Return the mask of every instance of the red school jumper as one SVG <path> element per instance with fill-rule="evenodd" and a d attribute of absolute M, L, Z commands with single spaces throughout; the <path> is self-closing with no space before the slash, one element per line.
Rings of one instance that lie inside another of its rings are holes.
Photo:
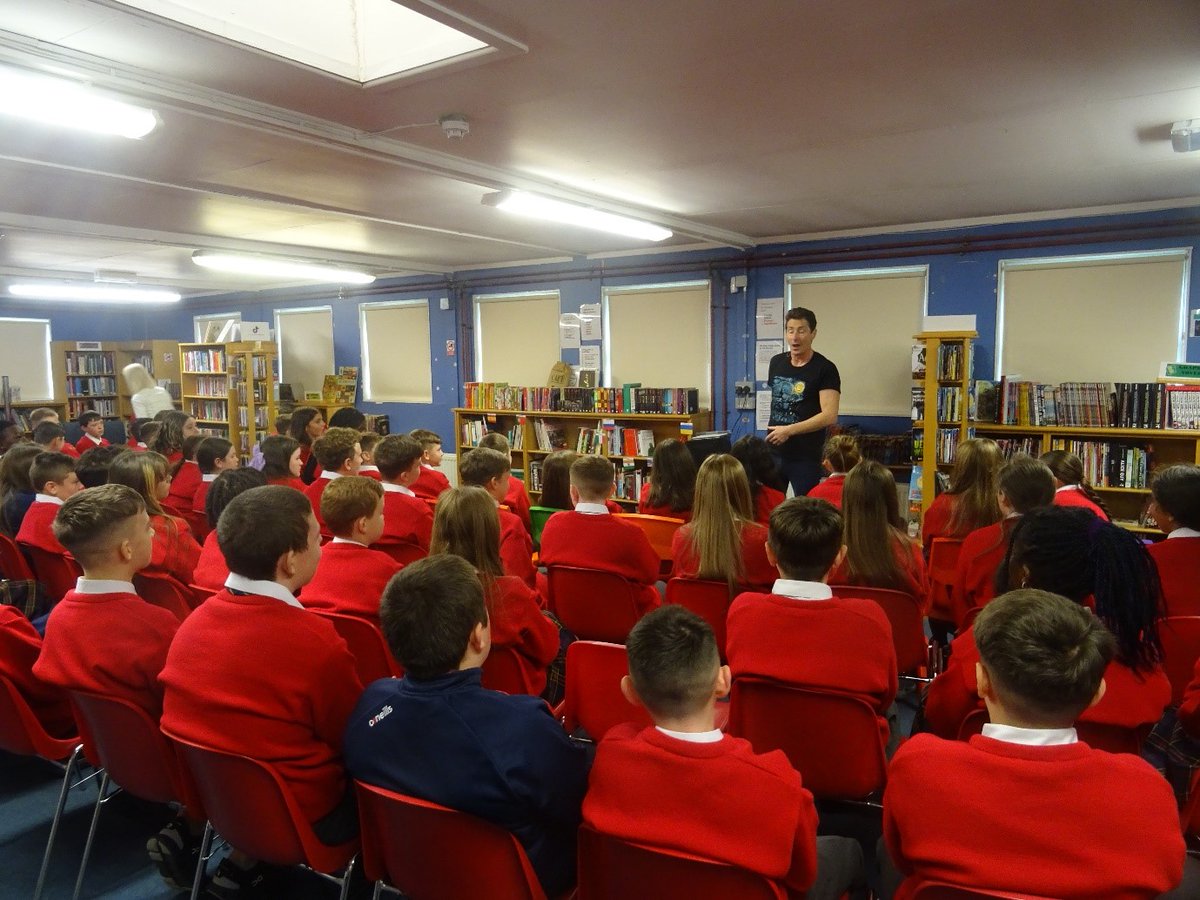
<path fill-rule="evenodd" d="M 527 532 L 532 535 L 533 528 L 530 510 L 531 502 L 523 480 L 510 476 L 508 489 L 503 503 L 520 519 Z"/>
<path fill-rule="evenodd" d="M 201 554 L 194 571 L 192 584 L 216 592 L 220 591 L 229 575 L 229 569 L 218 542 L 215 528 L 206 536 L 201 550 Z"/>
<path fill-rule="evenodd" d="M 1200 537 L 1169 537 L 1151 545 L 1147 548 L 1158 570 L 1165 609 L 1168 616 L 1200 616 Z"/>
<path fill-rule="evenodd" d="M 748 741 L 727 734 L 714 743 L 691 743 L 665 734 L 654 727 L 642 728 L 626 722 L 611 729 L 599 744 L 582 809 L 584 823 L 602 833 L 633 842 L 717 860 L 785 883 L 800 894 L 812 885 L 816 872 L 816 814 L 812 798 L 781 750 L 756 755 Z"/>
<path fill-rule="evenodd" d="M 1109 521 L 1109 517 L 1100 506 L 1090 499 L 1078 485 L 1066 485 L 1056 489 L 1053 505 L 1071 507 L 1078 507 L 1087 509 L 1105 521 Z"/>
<path fill-rule="evenodd" d="M 543 614 L 541 597 L 520 579 L 512 576 L 505 575 L 493 579 L 485 594 L 489 617 L 493 647 L 510 647 L 516 651 L 516 659 L 533 696 L 541 695 L 546 685 L 546 669 L 556 657 L 560 648 L 559 630 L 552 621 Z"/>
<path fill-rule="evenodd" d="M 361 465 L 357 474 L 367 477 L 379 482 L 382 482 L 383 478 L 377 466 L 371 465 Z"/>
<path fill-rule="evenodd" d="M 121 698 L 136 704 L 157 720 L 161 712 L 163 692 L 158 678 L 180 623 L 174 614 L 148 604 L 129 589 L 95 594 L 70 590 L 49 615 L 41 654 L 34 668 L 34 676 L 64 689 L 82 691 Z"/>
<path fill-rule="evenodd" d="M 760 588 L 769 590 L 778 577 L 778 571 L 766 558 L 767 529 L 758 523 L 744 522 L 741 528 L 741 553 L 743 562 L 744 574 L 741 584 L 748 588 Z M 690 540 L 690 525 L 684 525 L 677 530 L 672 538 L 673 566 L 670 576 L 693 579 L 698 577 L 699 559 L 693 550 Z"/>
<path fill-rule="evenodd" d="M 967 742 L 947 741 L 919 733 L 898 749 L 890 765 L 883 805 L 884 837 L 894 863 L 908 877 L 895 894 L 896 900 L 910 899 L 921 882 L 931 881 L 1070 900 L 1145 900 L 1177 886 L 1182 876 L 1184 846 L 1173 796 L 1167 782 L 1143 760 L 1130 754 L 1113 754 L 1092 749 L 1084 743 L 1043 746 L 1024 745 L 976 735 Z"/>
<path fill-rule="evenodd" d="M 270 764 L 291 789 L 303 814 L 312 823 L 329 813 L 344 797 L 347 777 L 341 759 L 342 736 L 350 714 L 362 690 L 349 650 L 328 621 L 274 597 L 255 594 L 234 595 L 226 588 L 203 603 L 180 626 L 160 678 L 165 688 L 162 727 L 184 738 L 231 753 L 244 755 Z"/>
<path fill-rule="evenodd" d="M 433 512 L 428 503 L 398 485 L 384 481 L 384 529 L 378 544 L 392 544 L 399 543 L 416 545 L 427 553 L 429 548 L 433 523 Z"/>
<path fill-rule="evenodd" d="M 191 584 L 197 564 L 201 555 L 201 546 L 194 538 L 185 520 L 167 515 L 155 515 L 150 517 L 154 532 L 152 558 L 147 570 L 169 575 L 184 585 Z"/>
<path fill-rule="evenodd" d="M 173 512 L 180 514 L 191 512 L 193 508 L 193 501 L 195 493 L 202 481 L 202 477 L 197 462 L 186 460 L 181 463 L 178 471 L 173 477 L 167 498 L 162 502 Z"/>
<path fill-rule="evenodd" d="M 110 442 L 104 438 L 96 439 L 85 433 L 74 446 L 77 453 L 81 456 L 86 452 L 93 449 L 110 446 Z"/>
<path fill-rule="evenodd" d="M 288 476 L 279 478 L 270 478 L 266 481 L 268 485 L 280 485 L 293 488 L 303 493 L 307 486 L 300 478 Z"/>
<path fill-rule="evenodd" d="M 532 589 L 537 590 L 537 572 L 532 562 L 532 540 L 529 532 L 519 518 L 507 509 L 497 507 L 500 527 L 500 546 L 499 550 L 504 573 L 518 577 Z"/>
<path fill-rule="evenodd" d="M 542 533 L 540 553 L 540 564 L 547 566 L 567 566 L 594 569 L 616 574 L 641 587 L 635 591 L 639 616 L 659 606 L 661 599 L 655 586 L 660 571 L 660 560 L 642 530 L 633 523 L 609 514 L 591 514 L 565 509 L 549 518 Z"/>
<path fill-rule="evenodd" d="M 61 501 L 39 499 L 48 495 L 38 494 L 34 502 L 29 506 L 15 539 L 19 543 L 28 544 L 54 554 L 67 556 L 67 551 L 58 541 L 53 534 L 52 523 L 61 505 Z"/>
<path fill-rule="evenodd" d="M 0 605 L 0 675 L 11 682 L 31 709 L 41 725 L 51 735 L 60 738 L 74 737 L 78 733 L 67 698 L 62 689 L 35 676 L 33 670 L 43 646 L 42 638 L 19 610 L 12 606 Z"/>
<path fill-rule="evenodd" d="M 1002 564 L 1012 531 L 1020 520 L 1020 515 L 1013 515 L 1001 521 L 972 531 L 963 541 L 956 567 L 955 580 L 951 593 L 951 608 L 955 625 L 961 625 L 966 614 L 972 608 L 984 606 L 995 597 L 994 581 L 996 573 Z"/>
<path fill-rule="evenodd" d="M 418 479 L 410 486 L 418 498 L 436 500 L 442 492 L 450 488 L 449 480 L 443 473 L 434 468 L 422 463 Z"/>
<path fill-rule="evenodd" d="M 369 548 L 356 542 L 336 538 L 324 547 L 313 578 L 301 591 L 300 599 L 305 607 L 353 616 L 368 621 L 380 628 L 379 612 L 382 593 L 391 578 L 402 567 L 386 554 Z"/>
<path fill-rule="evenodd" d="M 760 485 L 754 500 L 755 504 L 755 519 L 765 527 L 768 526 L 771 512 L 787 498 L 785 494 L 767 485 Z"/>
<path fill-rule="evenodd" d="M 842 473 L 836 473 L 829 476 L 820 482 L 809 491 L 806 496 L 825 500 L 839 509 L 842 509 L 842 496 L 846 475 Z"/>
<path fill-rule="evenodd" d="M 341 476 L 334 472 L 324 471 L 315 480 L 303 490 L 312 506 L 314 516 L 319 524 L 321 536 L 326 539 L 332 538 L 332 533 L 322 518 L 320 510 L 320 499 L 325 489 L 331 481 Z"/>
<path fill-rule="evenodd" d="M 651 506 L 649 502 L 649 496 L 652 484 L 647 483 L 642 486 L 638 499 L 637 514 L 651 515 L 670 518 L 681 519 L 686 522 L 690 522 L 692 518 L 692 509 L 675 510 L 668 506 Z"/>

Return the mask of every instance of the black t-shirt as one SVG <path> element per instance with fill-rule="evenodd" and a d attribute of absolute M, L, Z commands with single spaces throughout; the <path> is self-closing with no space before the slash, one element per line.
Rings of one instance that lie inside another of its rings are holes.
<path fill-rule="evenodd" d="M 792 366 L 789 352 L 780 353 L 771 359 L 768 372 L 768 382 L 772 396 L 769 425 L 788 425 L 809 419 L 820 412 L 820 390 L 841 390 L 840 376 L 836 366 L 820 353 L 813 351 L 812 358 L 803 366 Z M 785 459 L 820 459 L 825 439 L 825 428 L 791 437 L 779 449 Z"/>

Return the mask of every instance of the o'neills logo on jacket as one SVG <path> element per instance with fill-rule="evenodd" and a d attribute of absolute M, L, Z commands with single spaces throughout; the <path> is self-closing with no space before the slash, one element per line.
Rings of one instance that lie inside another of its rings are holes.
<path fill-rule="evenodd" d="M 372 727 L 394 711 L 390 705 L 385 705 L 379 712 L 379 713 L 368 720 L 369 727 Z"/>

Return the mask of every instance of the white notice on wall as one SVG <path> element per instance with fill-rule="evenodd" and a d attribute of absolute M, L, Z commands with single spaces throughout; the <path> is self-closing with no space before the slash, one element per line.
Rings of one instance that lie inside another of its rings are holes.
<path fill-rule="evenodd" d="M 579 316 L 567 313 L 560 315 L 560 349 L 576 349 L 580 348 L 581 329 Z"/>
<path fill-rule="evenodd" d="M 602 341 L 602 329 L 601 304 L 581 304 L 579 316 L 581 323 L 581 336 L 583 341 Z"/>
<path fill-rule="evenodd" d="M 590 346 L 583 346 L 580 348 L 579 363 L 581 369 L 587 369 L 600 370 L 600 347 L 595 345 Z"/>
<path fill-rule="evenodd" d="M 776 355 L 783 352 L 784 344 L 783 340 L 760 340 L 756 342 L 755 355 L 755 380 L 761 382 L 767 382 L 770 360 Z"/>
<path fill-rule="evenodd" d="M 765 432 L 768 426 L 771 410 L 771 391 L 756 391 L 756 430 Z"/>
<path fill-rule="evenodd" d="M 761 298 L 757 300 L 756 315 L 756 339 L 761 340 L 774 339 L 779 337 L 783 332 L 784 298 Z"/>

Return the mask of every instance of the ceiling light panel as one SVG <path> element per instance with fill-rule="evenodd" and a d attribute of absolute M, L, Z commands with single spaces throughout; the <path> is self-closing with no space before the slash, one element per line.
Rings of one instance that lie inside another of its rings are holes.
<path fill-rule="evenodd" d="M 375 280 L 375 276 L 368 273 L 301 261 L 269 257 L 197 251 L 191 256 L 194 263 L 208 269 L 236 274 L 307 281 L 322 283 L 369 284 Z"/>
<path fill-rule="evenodd" d="M 155 128 L 158 121 L 154 111 L 114 99 L 84 83 L 2 66 L 0 70 L 0 113 L 27 119 L 54 126 L 135 139 L 143 137 Z"/>
<path fill-rule="evenodd" d="M 181 295 L 176 292 L 151 288 L 121 287 L 109 285 L 81 284 L 30 283 L 9 285 L 9 293 L 17 298 L 56 301 L 77 301 L 131 303 L 175 303 L 180 301 Z"/>

